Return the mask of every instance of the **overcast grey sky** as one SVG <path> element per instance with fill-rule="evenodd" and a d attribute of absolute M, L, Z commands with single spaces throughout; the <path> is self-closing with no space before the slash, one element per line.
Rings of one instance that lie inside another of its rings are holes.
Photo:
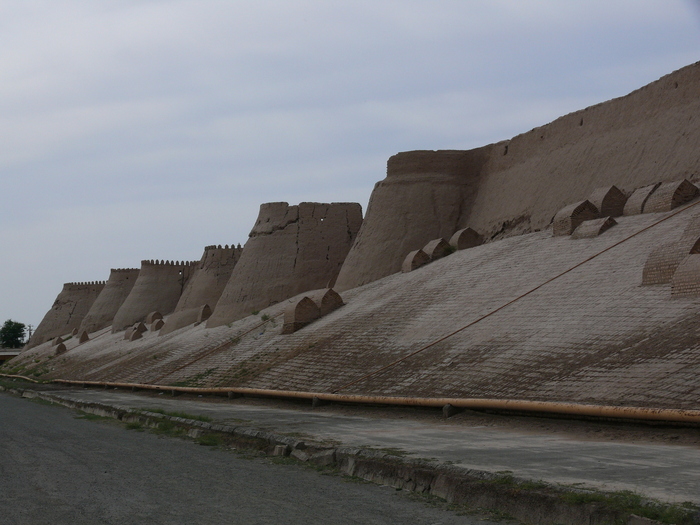
<path fill-rule="evenodd" d="M 139 267 L 141 259 L 196 260 L 208 244 L 245 243 L 262 201 L 356 201 L 365 208 L 374 183 L 384 177 L 387 157 L 411 149 L 467 149 L 506 139 L 572 111 L 625 94 L 700 58 L 700 11 L 696 0 L 478 0 L 169 1 L 8 0 L 0 3 L 0 221 L 0 322 L 10 318 L 37 326 L 65 282 L 106 280 L 112 267 Z"/>

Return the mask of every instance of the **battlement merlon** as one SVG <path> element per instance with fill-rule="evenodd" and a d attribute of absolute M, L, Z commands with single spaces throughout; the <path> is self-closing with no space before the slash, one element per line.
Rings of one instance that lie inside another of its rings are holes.
<path fill-rule="evenodd" d="M 227 244 L 223 246 L 219 244 L 220 245 L 213 245 L 205 246 L 204 250 L 205 252 L 212 251 L 220 251 L 224 250 L 225 251 L 229 251 L 238 249 L 242 249 L 239 243 L 237 248 L 234 244 L 229 245 Z"/>
<path fill-rule="evenodd" d="M 96 286 L 105 285 L 107 281 L 89 281 L 87 282 L 74 282 L 64 283 L 64 290 L 69 289 L 76 289 L 88 287 L 92 286 Z"/>
<path fill-rule="evenodd" d="M 147 266 L 170 266 L 168 267 L 176 266 L 180 267 L 185 266 L 193 266 L 199 263 L 199 261 L 183 261 L 161 260 L 142 260 L 141 263 L 142 267 Z"/>

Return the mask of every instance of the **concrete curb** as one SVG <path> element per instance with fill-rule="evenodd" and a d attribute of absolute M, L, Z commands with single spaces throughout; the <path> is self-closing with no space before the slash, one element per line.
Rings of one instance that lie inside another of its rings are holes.
<path fill-rule="evenodd" d="M 586 495 L 584 490 L 563 489 L 554 485 L 488 472 L 458 467 L 426 460 L 408 459 L 380 450 L 341 446 L 329 446 L 243 426 L 232 426 L 133 409 L 128 407 L 91 402 L 72 401 L 50 393 L 21 388 L 5 388 L 0 385 L 0 390 L 25 398 L 36 398 L 87 413 L 154 428 L 166 420 L 186 429 L 188 437 L 196 439 L 208 433 L 225 434 L 230 442 L 241 450 L 255 450 L 270 456 L 285 456 L 320 467 L 334 468 L 346 475 L 408 491 L 436 496 L 454 504 L 462 504 L 472 508 L 505 513 L 523 522 L 544 525 L 592 525 L 615 524 L 640 525 L 661 525 L 661 522 L 638 517 L 610 507 L 602 502 L 570 503 L 561 496 L 574 492 Z M 681 523 L 700 523 L 698 515 Z"/>

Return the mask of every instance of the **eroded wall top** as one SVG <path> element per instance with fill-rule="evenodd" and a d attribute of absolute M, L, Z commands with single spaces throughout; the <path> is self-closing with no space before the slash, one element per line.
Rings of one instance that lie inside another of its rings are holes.
<path fill-rule="evenodd" d="M 471 224 L 488 234 L 496 231 L 507 221 L 523 216 L 533 231 L 548 226 L 557 210 L 572 202 L 585 199 L 598 187 L 613 185 L 628 192 L 645 185 L 662 181 L 689 179 L 700 173 L 700 152 L 697 147 L 700 139 L 700 62 L 672 73 L 626 96 L 595 105 L 562 117 L 550 123 L 493 146 L 484 167 L 480 186 L 468 220 Z"/>

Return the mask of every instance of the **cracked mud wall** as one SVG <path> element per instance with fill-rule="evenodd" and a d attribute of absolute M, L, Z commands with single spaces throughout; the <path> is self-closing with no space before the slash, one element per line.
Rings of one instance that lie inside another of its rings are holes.
<path fill-rule="evenodd" d="M 78 328 L 95 301 L 105 286 L 105 281 L 88 283 L 66 283 L 57 297 L 52 307 L 45 315 L 32 336 L 25 348 L 31 348 L 56 337 L 70 333 L 74 329 Z"/>
<path fill-rule="evenodd" d="M 297 206 L 291 206 L 286 202 L 262 204 L 257 221 L 250 234 L 240 259 L 233 270 L 231 277 L 206 327 L 219 326 L 247 316 L 254 312 L 308 290 L 324 288 L 335 279 L 362 223 L 361 205 L 354 203 L 302 203 Z"/>

